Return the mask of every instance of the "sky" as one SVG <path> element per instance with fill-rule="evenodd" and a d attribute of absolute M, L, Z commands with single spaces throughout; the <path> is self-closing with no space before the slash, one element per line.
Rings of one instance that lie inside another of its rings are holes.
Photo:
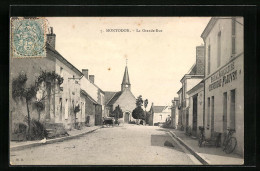
<path fill-rule="evenodd" d="M 131 86 L 131 91 L 136 97 L 142 95 L 143 99 L 148 99 L 150 107 L 152 102 L 156 105 L 170 105 L 174 97 L 177 97 L 177 92 L 181 87 L 180 80 L 189 70 L 196 61 L 196 46 L 203 45 L 203 40 L 200 36 L 208 23 L 211 17 L 51 17 L 46 19 L 48 20 L 48 27 L 53 27 L 53 31 L 56 35 L 56 50 L 71 63 L 80 70 L 85 69 L 89 69 L 89 75 L 95 75 L 95 83 L 104 91 L 120 91 L 127 58 L 127 63 Z M 106 32 L 106 29 L 128 29 L 132 32 Z M 143 30 L 149 30 L 154 29 L 162 30 L 162 32 L 143 32 Z M 137 28 L 141 32 L 136 32 Z"/>

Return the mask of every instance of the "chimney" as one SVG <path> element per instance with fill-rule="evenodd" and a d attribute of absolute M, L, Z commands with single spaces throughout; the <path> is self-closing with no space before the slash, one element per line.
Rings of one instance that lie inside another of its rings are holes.
<path fill-rule="evenodd" d="M 89 75 L 89 79 L 93 84 L 94 82 L 94 75 Z"/>
<path fill-rule="evenodd" d="M 82 69 L 82 72 L 85 77 L 85 78 L 89 79 L 88 76 L 88 69 Z"/>
<path fill-rule="evenodd" d="M 53 32 L 53 27 L 51 27 L 47 30 L 49 30 L 49 33 L 47 35 L 47 42 L 55 49 L 56 36 Z"/>
<path fill-rule="evenodd" d="M 204 60 L 205 62 L 204 57 L 205 59 L 204 48 L 205 48 L 203 44 L 202 46 L 197 46 L 196 49 L 196 75 L 204 75 L 205 64 Z"/>

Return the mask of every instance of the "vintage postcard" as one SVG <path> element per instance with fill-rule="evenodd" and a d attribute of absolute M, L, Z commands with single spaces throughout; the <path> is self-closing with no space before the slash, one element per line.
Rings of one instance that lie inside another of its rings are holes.
<path fill-rule="evenodd" d="M 206 17 L 31 17 L 10 17 L 10 114 L 10 166 L 27 165 L 244 165 L 244 18 L 239 16 L 213 17 Z"/>

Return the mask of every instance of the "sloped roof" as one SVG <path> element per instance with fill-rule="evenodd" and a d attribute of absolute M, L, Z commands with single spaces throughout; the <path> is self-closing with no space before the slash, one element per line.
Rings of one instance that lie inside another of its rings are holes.
<path fill-rule="evenodd" d="M 187 94 L 190 94 L 198 90 L 199 90 L 199 89 L 204 87 L 204 83 L 203 80 L 200 82 L 187 92 Z"/>
<path fill-rule="evenodd" d="M 113 105 L 120 96 L 121 96 L 122 92 L 120 91 L 118 92 L 116 92 L 112 98 L 110 101 L 109 99 L 109 103 L 108 101 L 107 105 Z"/>
<path fill-rule="evenodd" d="M 196 66 L 198 65 L 194 64 L 188 73 L 190 75 L 195 75 L 196 73 L 196 69 L 197 67 Z"/>
<path fill-rule="evenodd" d="M 118 92 L 105 91 L 105 97 L 104 95 L 105 103 L 106 105 L 109 101 L 110 99 L 111 101 L 112 97 Z"/>
<path fill-rule="evenodd" d="M 86 96 L 87 96 L 87 98 L 95 104 L 98 104 L 98 102 L 93 99 L 87 92 L 81 89 L 81 91 L 80 92 Z"/>
<path fill-rule="evenodd" d="M 156 113 L 160 113 L 166 108 L 168 107 L 166 106 L 153 106 L 153 112 Z"/>
<path fill-rule="evenodd" d="M 122 84 L 125 84 L 130 85 L 130 81 L 128 71 L 127 65 L 125 68 L 124 76 L 123 77 Z"/>
<path fill-rule="evenodd" d="M 81 76 L 82 75 L 84 74 L 80 71 L 73 65 L 67 60 L 57 51 L 48 43 L 46 43 L 46 49 L 54 53 L 55 54 L 54 57 L 56 57 L 56 58 L 67 66 L 75 72 Z"/>

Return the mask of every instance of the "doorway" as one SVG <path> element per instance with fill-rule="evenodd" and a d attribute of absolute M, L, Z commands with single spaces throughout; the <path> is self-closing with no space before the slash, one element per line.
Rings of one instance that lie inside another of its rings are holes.
<path fill-rule="evenodd" d="M 197 100 L 198 94 L 194 96 L 193 97 L 193 110 L 192 125 L 192 134 L 195 136 L 197 136 Z"/>
<path fill-rule="evenodd" d="M 226 92 L 224 93 L 223 94 L 223 132 L 224 134 L 227 129 L 227 92 Z"/>
<path fill-rule="evenodd" d="M 214 96 L 212 96 L 211 101 L 211 136 L 215 135 L 214 134 Z"/>
<path fill-rule="evenodd" d="M 124 119 L 124 123 L 129 123 L 129 119 L 130 113 L 129 112 L 125 112 Z"/>
<path fill-rule="evenodd" d="M 231 129 L 235 129 L 235 102 L 236 104 L 235 99 L 235 90 L 231 90 L 231 94 L 230 95 L 231 99 L 230 103 L 231 101 L 230 106 L 230 127 Z"/>

